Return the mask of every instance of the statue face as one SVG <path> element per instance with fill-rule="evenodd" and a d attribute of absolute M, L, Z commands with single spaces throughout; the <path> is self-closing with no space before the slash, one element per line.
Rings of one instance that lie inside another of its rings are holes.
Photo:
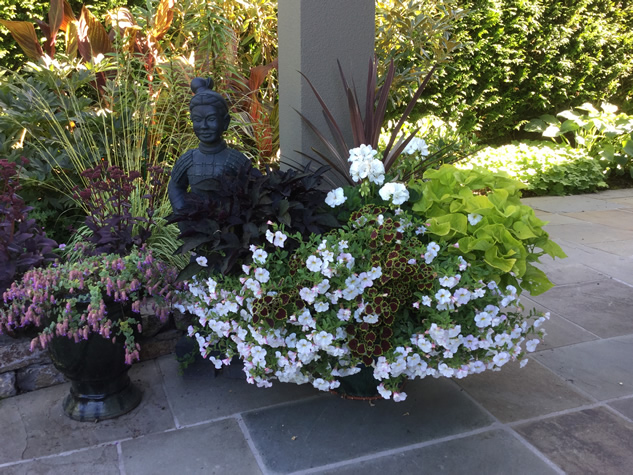
<path fill-rule="evenodd" d="M 212 145 L 221 141 L 222 135 L 227 129 L 229 125 L 222 110 L 213 105 L 198 105 L 191 112 L 191 117 L 195 134 L 202 143 Z"/>

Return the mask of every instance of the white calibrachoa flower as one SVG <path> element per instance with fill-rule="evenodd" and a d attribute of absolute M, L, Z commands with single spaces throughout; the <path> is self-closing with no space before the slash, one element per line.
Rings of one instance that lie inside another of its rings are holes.
<path fill-rule="evenodd" d="M 272 242 L 274 246 L 279 247 L 284 247 L 284 244 L 287 239 L 286 235 L 280 231 L 276 231 L 274 235 L 273 240 Z"/>
<path fill-rule="evenodd" d="M 203 267 L 207 267 L 208 266 L 208 262 L 206 257 L 202 256 L 200 256 L 196 258 L 196 262 L 199 263 L 197 264 Z"/>
<path fill-rule="evenodd" d="M 373 315 L 367 315 L 363 317 L 363 321 L 370 324 L 374 324 L 378 322 L 379 318 L 379 316 L 375 314 L 371 314 Z"/>
<path fill-rule="evenodd" d="M 533 340 L 529 340 L 526 344 L 526 348 L 528 352 L 534 352 L 536 348 L 536 347 L 540 341 L 539 339 L 531 339 Z"/>

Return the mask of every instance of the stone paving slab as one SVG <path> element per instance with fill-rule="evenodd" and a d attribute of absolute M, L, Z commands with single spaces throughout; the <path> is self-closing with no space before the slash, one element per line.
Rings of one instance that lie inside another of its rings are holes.
<path fill-rule="evenodd" d="M 566 382 L 536 362 L 528 360 L 528 364 L 524 368 L 520 368 L 518 362 L 505 364 L 498 372 L 486 372 L 476 375 L 472 375 L 457 381 L 458 385 L 468 392 L 473 398 L 489 411 L 503 423 L 514 422 L 585 405 L 594 402 L 574 389 Z"/>
<path fill-rule="evenodd" d="M 623 210 L 619 209 L 617 210 L 587 211 L 571 213 L 566 213 L 564 216 L 595 224 L 599 224 L 606 227 L 611 228 L 633 231 L 633 213 L 629 210 Z"/>
<path fill-rule="evenodd" d="M 585 224 L 582 220 L 570 217 L 566 215 L 562 214 L 551 213 L 546 211 L 535 210 L 535 214 L 538 218 L 547 223 L 547 226 L 559 225 L 568 224 Z"/>
<path fill-rule="evenodd" d="M 514 427 L 519 433 L 568 474 L 588 475 L 593 474 L 621 474 L 630 473 L 633 465 L 633 424 L 617 416 L 605 408 L 592 408 L 537 421 Z"/>
<path fill-rule="evenodd" d="M 575 345 L 540 352 L 533 357 L 558 375 L 598 400 L 606 400 L 625 396 L 633 395 L 633 371 L 631 371 L 631 362 L 633 362 L 633 336 L 628 336 L 580 343 Z"/>
<path fill-rule="evenodd" d="M 624 241 L 633 239 L 633 231 L 628 230 L 611 228 L 606 233 L 603 225 L 592 223 L 584 223 L 580 224 L 547 225 L 546 229 L 551 239 L 558 243 L 559 239 L 575 243 L 587 245 L 616 241 Z"/>
<path fill-rule="evenodd" d="M 534 297 L 523 294 L 521 298 L 521 302 L 525 308 L 525 312 L 529 312 L 533 309 L 541 313 L 550 312 L 550 319 L 543 324 L 542 328 L 545 332 L 545 336 L 537 347 L 539 351 L 566 346 L 587 341 L 599 339 L 599 337 L 589 332 L 577 324 L 546 308 L 536 301 L 540 296 Z"/>
<path fill-rule="evenodd" d="M 601 281 L 609 280 L 609 276 L 602 272 L 597 271 L 586 265 L 574 262 L 570 262 L 566 259 L 558 259 L 552 260 L 543 258 L 543 262 L 538 264 L 538 267 L 545 272 L 550 281 L 556 285 L 578 284 L 579 283 Z"/>
<path fill-rule="evenodd" d="M 221 421 L 158 434 L 154 434 L 121 443 L 122 457 L 125 473 L 132 475 L 178 474 L 233 475 L 244 474 L 253 475 L 261 473 L 256 460 L 252 454 L 236 420 L 228 419 Z"/>
<path fill-rule="evenodd" d="M 117 449 L 113 444 L 107 446 L 94 448 L 80 451 L 67 455 L 48 457 L 15 465 L 0 467 L 0 472 L 4 475 L 53 475 L 58 474 L 62 475 L 74 474 L 81 475 L 85 474 L 96 475 L 120 475 L 119 463 Z"/>
<path fill-rule="evenodd" d="M 627 197 L 619 197 L 609 198 L 607 201 L 615 203 L 621 206 L 625 206 L 628 208 L 633 208 L 633 197 L 629 196 Z"/>
<path fill-rule="evenodd" d="M 613 241 L 605 243 L 597 243 L 591 244 L 591 247 L 595 248 L 617 256 L 628 257 L 633 257 L 633 240 L 626 240 L 624 241 Z"/>
<path fill-rule="evenodd" d="M 271 388 L 259 388 L 255 385 L 249 384 L 244 380 L 230 379 L 222 376 L 214 377 L 212 371 L 204 370 L 212 367 L 207 360 L 196 363 L 199 368 L 192 368 L 185 374 L 179 374 L 177 361 L 172 357 L 167 356 L 157 360 L 163 375 L 165 389 L 170 401 L 172 411 L 179 425 L 184 426 L 209 421 L 244 411 L 277 404 L 325 395 L 308 384 L 303 385 L 287 384 L 275 382 Z"/>
<path fill-rule="evenodd" d="M 338 462 L 390 449 L 415 444 L 488 426 L 493 423 L 493 419 L 479 408 L 449 379 L 428 379 L 409 382 L 405 389 L 408 395 L 406 401 L 398 403 L 391 401 L 377 401 L 373 403 L 341 399 L 335 396 L 304 401 L 273 408 L 248 412 L 243 415 L 249 434 L 265 466 L 273 473 L 287 473 Z"/>
<path fill-rule="evenodd" d="M 541 257 L 539 267 L 547 274 L 557 267 L 556 265 L 575 262 L 579 263 L 595 271 L 609 276 L 611 279 L 623 282 L 633 286 L 633 272 L 630 271 L 633 267 L 633 258 L 620 256 L 606 252 L 596 247 L 592 247 L 559 239 L 554 240 L 562 247 L 568 258 L 561 261 L 558 259 L 554 260 L 546 256 Z"/>
<path fill-rule="evenodd" d="M 538 475 L 555 474 L 560 472 L 543 460 L 509 433 L 504 431 L 495 430 L 478 434 L 374 459 L 315 473 L 349 475 L 401 475 L 441 473 L 456 475 L 484 474 L 489 475 Z"/>
<path fill-rule="evenodd" d="M 624 188 L 620 189 L 614 189 L 602 191 L 597 194 L 584 194 L 579 196 L 595 197 L 608 200 L 621 198 L 625 198 L 629 197 L 633 198 L 633 188 Z"/>
<path fill-rule="evenodd" d="M 633 398 L 628 398 L 610 402 L 608 405 L 614 409 L 633 422 Z"/>
<path fill-rule="evenodd" d="M 530 206 L 536 210 L 540 210 L 552 213 L 567 213 L 587 211 L 593 211 L 624 208 L 627 206 L 601 199 L 596 195 L 576 195 L 572 196 L 566 196 L 525 198 L 521 200 L 523 204 Z"/>
<path fill-rule="evenodd" d="M 61 403 L 70 388 L 68 383 L 28 393 L 6 400 L 0 401 L 0 422 L 3 427 L 11 427 L 13 437 L 10 438 L 9 448 L 0 443 L 0 463 L 16 461 L 71 451 L 125 438 L 136 437 L 173 428 L 174 424 L 162 386 L 160 375 L 153 361 L 133 366 L 129 375 L 143 391 L 143 399 L 139 407 L 117 419 L 105 420 L 97 423 L 79 422 L 70 419 L 63 413 Z"/>
<path fill-rule="evenodd" d="M 531 297 L 544 307 L 579 325 L 588 331 L 603 338 L 629 334 L 633 334 L 633 318 L 632 314 L 633 302 L 633 287 L 611 280 L 572 285 L 558 286 L 536 297 Z"/>

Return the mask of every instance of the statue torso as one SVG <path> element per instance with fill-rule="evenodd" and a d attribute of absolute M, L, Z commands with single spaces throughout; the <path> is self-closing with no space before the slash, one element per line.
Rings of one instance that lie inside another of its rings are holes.
<path fill-rule="evenodd" d="M 248 161 L 240 152 L 232 149 L 224 148 L 225 149 L 217 153 L 203 153 L 198 149 L 192 150 L 191 165 L 187 171 L 188 182 L 191 187 L 192 192 L 196 192 L 195 188 L 197 184 L 206 179 L 213 178 L 218 178 L 226 173 L 235 172 Z"/>

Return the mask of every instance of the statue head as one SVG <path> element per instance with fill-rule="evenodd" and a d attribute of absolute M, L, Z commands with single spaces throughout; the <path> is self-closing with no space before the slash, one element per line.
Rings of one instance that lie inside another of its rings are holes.
<path fill-rule="evenodd" d="M 227 130 L 230 122 L 230 116 L 228 112 L 228 106 L 224 98 L 218 93 L 213 90 L 213 82 L 211 78 L 194 78 L 191 83 L 191 88 L 194 94 L 190 102 L 190 113 L 193 124 L 193 128 L 196 135 L 201 142 L 205 144 L 213 145 L 220 142 L 222 138 L 222 134 Z"/>

